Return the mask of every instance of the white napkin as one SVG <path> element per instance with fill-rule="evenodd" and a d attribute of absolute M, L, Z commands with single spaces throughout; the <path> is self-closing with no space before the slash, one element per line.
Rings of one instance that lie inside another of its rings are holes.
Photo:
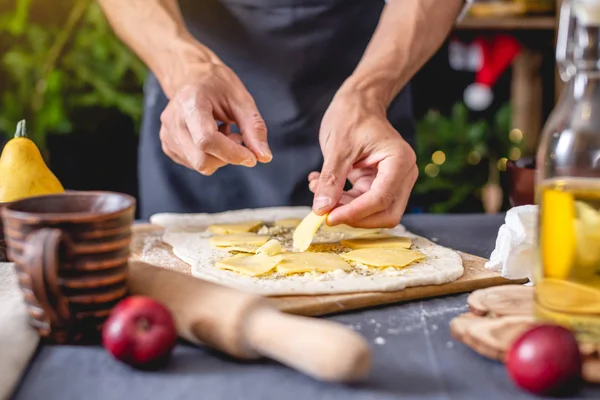
<path fill-rule="evenodd" d="M 496 246 L 491 254 L 490 259 L 485 265 L 486 268 L 495 271 L 500 272 L 503 277 L 509 279 L 521 279 L 528 278 L 533 284 L 534 269 L 538 261 L 538 254 L 536 249 L 537 231 L 538 205 L 526 205 L 512 208 L 507 213 L 505 217 L 505 223 L 500 227 L 496 241 Z"/>
<path fill-rule="evenodd" d="M 16 272 L 12 263 L 0 263 L 0 393 L 1 400 L 10 398 L 17 385 L 35 350 L 39 341 L 38 333 L 29 325 L 29 316 L 26 309 L 22 294 L 18 286 Z"/>

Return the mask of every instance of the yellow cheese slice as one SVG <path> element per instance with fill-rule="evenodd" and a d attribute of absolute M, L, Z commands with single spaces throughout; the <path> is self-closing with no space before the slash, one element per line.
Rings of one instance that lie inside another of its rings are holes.
<path fill-rule="evenodd" d="M 365 248 L 354 250 L 340 255 L 346 260 L 369 266 L 381 268 L 392 267 L 404 267 L 417 261 L 423 260 L 425 256 L 423 253 L 416 251 L 403 248 Z"/>
<path fill-rule="evenodd" d="M 217 247 L 229 247 L 236 246 L 240 247 L 253 246 L 261 246 L 269 240 L 269 236 L 264 235 L 260 235 L 253 233 L 237 233 L 239 234 L 234 234 L 214 236 L 209 238 L 209 242 L 212 246 Z"/>
<path fill-rule="evenodd" d="M 239 254 L 217 262 L 215 267 L 222 269 L 234 271 L 244 275 L 257 276 L 265 274 L 269 272 L 275 268 L 277 264 L 281 262 L 284 256 L 276 256 L 272 257 L 262 254 L 253 255 Z"/>
<path fill-rule="evenodd" d="M 284 219 L 278 220 L 274 222 L 274 226 L 278 226 L 288 228 L 294 228 L 298 226 L 302 220 L 298 218 L 286 218 L 288 219 Z"/>
<path fill-rule="evenodd" d="M 226 235 L 230 234 L 239 233 L 255 232 L 262 226 L 263 222 L 259 220 L 250 221 L 231 224 L 219 224 L 211 225 L 206 229 L 210 232 L 217 235 Z"/>
<path fill-rule="evenodd" d="M 277 272 L 285 274 L 290 274 L 308 272 L 314 271 L 319 272 L 326 272 L 340 269 L 341 270 L 350 270 L 352 267 L 338 255 L 330 253 L 321 253 L 309 252 L 307 253 L 288 253 L 283 255 L 283 259 L 277 266 Z"/>
<path fill-rule="evenodd" d="M 338 225 L 334 226 L 323 225 L 321 229 L 325 232 L 338 233 L 343 235 L 346 237 L 360 237 L 379 233 L 382 229 L 368 229 L 351 227 L 351 226 L 343 224 Z"/>
<path fill-rule="evenodd" d="M 298 250 L 302 252 L 307 250 L 310 245 L 315 234 L 319 228 L 323 223 L 326 219 L 328 214 L 321 216 L 316 215 L 312 210 L 301 222 L 294 231 L 293 236 L 293 247 Z"/>
<path fill-rule="evenodd" d="M 353 249 L 370 248 L 410 248 L 412 243 L 410 238 L 404 237 L 395 236 L 391 236 L 379 238 L 373 238 L 370 236 L 364 237 L 345 239 L 341 240 L 340 243 L 342 245 Z"/>
<path fill-rule="evenodd" d="M 230 251 L 246 253 L 252 254 L 256 254 L 257 250 L 261 247 L 259 246 L 253 246 L 249 245 L 245 246 L 243 245 L 239 245 L 237 246 L 230 246 L 224 247 L 225 250 Z"/>
<path fill-rule="evenodd" d="M 282 248 L 281 244 L 278 240 L 274 239 L 271 239 L 263 245 L 256 250 L 256 254 L 264 254 L 268 256 L 274 256 L 279 254 L 282 253 Z"/>

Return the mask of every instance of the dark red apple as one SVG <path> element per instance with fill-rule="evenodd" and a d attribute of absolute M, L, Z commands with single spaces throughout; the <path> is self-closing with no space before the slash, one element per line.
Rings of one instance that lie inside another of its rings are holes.
<path fill-rule="evenodd" d="M 571 331 L 561 326 L 544 324 L 530 329 L 517 338 L 512 344 L 506 356 L 505 363 L 510 377 L 516 385 L 532 393 L 544 395 L 550 395 L 567 394 L 575 391 L 582 382 L 582 358 L 576 338 Z"/>
<path fill-rule="evenodd" d="M 167 363 L 177 340 L 177 333 L 174 320 L 169 310 L 162 304 L 148 297 L 142 296 L 130 296 L 118 303 L 113 309 L 104 324 L 102 332 L 102 343 L 106 350 L 116 359 L 136 368 L 143 369 L 155 369 Z"/>

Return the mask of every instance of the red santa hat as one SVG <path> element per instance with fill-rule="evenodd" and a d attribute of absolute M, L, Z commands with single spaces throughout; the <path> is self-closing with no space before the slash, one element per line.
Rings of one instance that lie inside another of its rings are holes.
<path fill-rule="evenodd" d="M 468 54 L 469 60 L 468 64 L 474 66 L 480 66 L 476 71 L 475 82 L 467 87 L 464 92 L 464 103 L 471 109 L 477 111 L 482 111 L 488 108 L 494 99 L 492 88 L 500 77 L 512 63 L 515 58 L 521 51 L 521 47 L 518 41 L 513 37 L 509 35 L 498 35 L 490 42 L 481 38 L 474 41 Z"/>

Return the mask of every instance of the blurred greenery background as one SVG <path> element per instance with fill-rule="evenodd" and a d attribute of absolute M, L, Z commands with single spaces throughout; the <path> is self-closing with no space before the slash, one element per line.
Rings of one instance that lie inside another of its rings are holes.
<path fill-rule="evenodd" d="M 0 113 L 0 131 L 11 132 L 17 120 L 25 118 L 31 121 L 29 135 L 45 151 L 47 134 L 74 133 L 73 116 L 83 108 L 103 107 L 115 109 L 133 120 L 137 128 L 141 115 L 142 95 L 140 90 L 146 71 L 145 67 L 112 33 L 97 3 L 91 0 L 46 1 L 41 0 L 17 0 L 13 2 L 4 2 L 7 8 L 0 9 L 0 52 L 2 56 L 2 76 L 9 79 L 2 79 L 0 86 L 2 109 Z"/>
<path fill-rule="evenodd" d="M 68 189 L 89 190 L 116 190 L 136 195 L 137 134 L 142 114 L 142 87 L 147 68 L 115 37 L 96 2 L 92 0 L 0 0 L 0 134 L 4 135 L 4 141 L 11 135 L 18 120 L 27 118 L 30 136 L 42 150 L 51 168 Z M 473 78 L 472 73 L 459 77 L 449 68 L 444 47 L 414 79 L 417 122 L 417 151 L 420 176 L 413 195 L 413 212 L 483 212 L 481 190 L 487 183 L 503 184 L 500 174 L 504 169 L 507 159 L 520 154 L 522 136 L 511 134 L 510 111 L 507 92 L 496 94 L 500 100 L 486 113 L 473 115 L 456 99 L 462 97 L 462 90 Z M 438 93 L 435 79 L 431 79 L 432 71 L 439 77 L 441 70 L 459 80 L 452 84 L 444 80 L 445 93 Z M 504 194 L 503 209 L 509 205 Z M 507 87 L 506 78 L 498 86 Z"/>

